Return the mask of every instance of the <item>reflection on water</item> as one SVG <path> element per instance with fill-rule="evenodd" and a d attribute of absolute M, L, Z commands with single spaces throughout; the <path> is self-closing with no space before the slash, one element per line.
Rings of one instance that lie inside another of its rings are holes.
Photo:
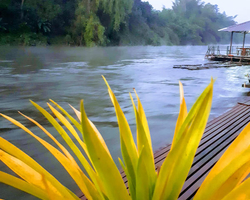
<path fill-rule="evenodd" d="M 0 105 L 0 112 L 9 115 L 18 120 L 40 136 L 48 141 L 47 137 L 37 128 L 17 114 L 18 110 L 34 118 L 42 124 L 63 143 L 59 136 L 43 117 L 30 103 L 30 99 L 45 107 L 48 100 L 53 99 L 71 113 L 68 103 L 78 108 L 80 99 L 84 99 L 87 114 L 101 132 L 115 160 L 120 157 L 119 134 L 114 109 L 109 99 L 107 89 L 100 75 L 104 75 L 107 79 L 118 99 L 135 135 L 135 122 L 133 111 L 128 93 L 136 89 L 141 99 L 149 122 L 154 150 L 158 149 L 171 142 L 179 107 L 179 94 L 178 81 L 181 80 L 184 86 L 186 101 L 189 109 L 194 101 L 210 81 L 211 76 L 217 79 L 215 83 L 213 103 L 211 117 L 217 116 L 236 104 L 238 100 L 245 96 L 249 96 L 248 89 L 241 88 L 241 84 L 247 81 L 244 75 L 249 73 L 249 66 L 192 71 L 171 68 L 177 64 L 200 64 L 205 62 L 204 57 L 207 47 L 203 46 L 191 47 L 127 47 L 87 48 L 31 47 L 27 48 L 5 47 L 0 47 L 0 92 L 1 96 Z M 65 185 L 74 191 L 78 190 L 67 174 L 57 161 L 37 142 L 29 136 L 5 120 L 0 118 L 0 136 L 9 140 L 29 154 L 51 172 Z M 0 198 L 9 199 L 35 199 L 23 193 L 0 183 Z M 9 171 L 4 165 L 0 163 L 0 170 Z"/>

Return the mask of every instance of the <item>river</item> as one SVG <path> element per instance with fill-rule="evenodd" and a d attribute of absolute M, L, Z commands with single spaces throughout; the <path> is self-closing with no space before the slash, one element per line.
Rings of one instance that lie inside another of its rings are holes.
<path fill-rule="evenodd" d="M 94 48 L 68 47 L 0 47 L 0 111 L 18 120 L 29 128 L 35 133 L 48 141 L 48 139 L 39 129 L 19 115 L 16 111 L 20 111 L 37 120 L 61 141 L 60 137 L 37 110 L 30 103 L 29 98 L 45 108 L 49 99 L 53 99 L 73 115 L 68 103 L 79 109 L 79 100 L 84 99 L 87 115 L 96 125 L 103 136 L 116 163 L 121 155 L 119 141 L 119 132 L 114 109 L 108 95 L 107 89 L 101 75 L 105 76 L 114 92 L 126 116 L 134 134 L 136 133 L 135 119 L 129 95 L 135 87 L 142 103 L 149 123 L 154 151 L 158 150 L 171 142 L 179 109 L 179 94 L 178 81 L 183 82 L 186 101 L 189 109 L 203 89 L 209 84 L 211 77 L 217 78 L 214 87 L 213 103 L 210 118 L 211 119 L 221 114 L 236 104 L 238 100 L 249 95 L 249 90 L 241 87 L 241 84 L 247 81 L 245 74 L 249 73 L 249 66 L 244 66 L 193 71 L 181 69 L 173 69 L 173 65 L 180 64 L 199 64 L 209 62 L 203 58 L 207 48 L 206 46 L 175 46 L 171 47 L 165 46 L 158 47 L 144 46 L 137 47 L 116 47 Z M 0 118 L 0 136 L 13 143 L 30 155 L 49 171 L 65 185 L 76 193 L 78 189 L 63 168 L 45 148 L 27 134 L 3 118 Z M 25 200 L 34 198 L 20 191 L 0 183 L 0 198 Z M 10 172 L 4 164 L 0 163 L 0 170 Z"/>

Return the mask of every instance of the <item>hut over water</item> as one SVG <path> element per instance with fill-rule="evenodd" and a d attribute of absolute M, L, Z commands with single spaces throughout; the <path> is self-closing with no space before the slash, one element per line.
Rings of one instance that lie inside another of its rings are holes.
<path fill-rule="evenodd" d="M 242 62 L 246 62 L 250 63 L 250 47 L 245 47 L 245 40 L 246 34 L 250 33 L 250 20 L 246 22 L 242 23 L 231 26 L 218 30 L 218 31 L 222 31 L 231 32 L 231 37 L 230 46 L 227 46 L 226 49 L 222 47 L 218 46 L 209 46 L 206 55 L 204 56 L 210 60 L 219 61 L 227 61 Z M 242 46 L 232 46 L 234 33 L 239 33 L 243 34 L 243 42 Z"/>

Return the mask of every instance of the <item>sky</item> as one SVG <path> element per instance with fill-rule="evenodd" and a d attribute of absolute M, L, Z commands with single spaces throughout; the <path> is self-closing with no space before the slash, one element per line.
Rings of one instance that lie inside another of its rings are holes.
<path fill-rule="evenodd" d="M 228 16 L 233 16 L 237 15 L 238 16 L 234 19 L 239 23 L 241 23 L 246 21 L 250 21 L 250 0 L 201 0 L 206 3 L 217 4 L 220 12 L 224 12 L 225 11 Z M 162 10 L 163 5 L 164 6 L 167 8 L 172 8 L 172 4 L 173 0 L 144 0 L 142 1 L 147 1 L 157 10 Z"/>

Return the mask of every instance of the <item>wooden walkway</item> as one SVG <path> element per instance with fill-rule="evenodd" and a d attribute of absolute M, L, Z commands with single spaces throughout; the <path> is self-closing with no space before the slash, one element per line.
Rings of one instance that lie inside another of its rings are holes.
<path fill-rule="evenodd" d="M 227 148 L 233 141 L 238 135 L 241 131 L 250 121 L 250 100 L 242 103 L 239 103 L 230 110 L 218 117 L 208 122 L 204 133 L 196 153 L 191 169 L 180 194 L 179 199 L 180 200 L 192 199 L 198 189 L 208 173 L 224 152 Z M 154 153 L 155 162 L 155 166 L 161 166 L 168 153 L 170 149 L 171 145 L 169 145 Z M 127 179 L 125 173 L 121 170 L 121 174 L 126 185 L 128 187 Z M 86 199 L 83 195 L 80 199 Z"/>

